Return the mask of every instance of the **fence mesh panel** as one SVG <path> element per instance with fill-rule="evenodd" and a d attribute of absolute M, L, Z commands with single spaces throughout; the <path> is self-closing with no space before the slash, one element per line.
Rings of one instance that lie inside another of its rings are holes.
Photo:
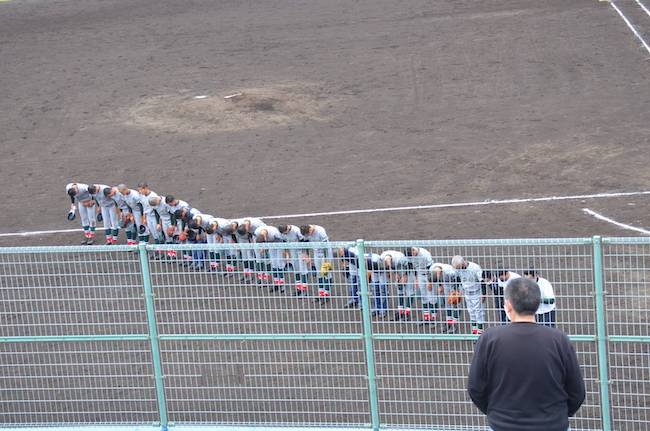
<path fill-rule="evenodd" d="M 497 284 L 498 274 L 506 271 L 520 275 L 532 268 L 551 282 L 557 296 L 557 326 L 571 335 L 594 335 L 596 318 L 593 287 L 592 244 L 533 242 L 526 244 L 511 244 L 506 242 L 462 241 L 408 242 L 383 241 L 366 243 L 366 252 L 382 257 L 389 253 L 396 257 L 401 253 L 409 263 L 405 277 L 400 278 L 400 269 L 389 270 L 380 283 L 386 283 L 387 314 L 376 318 L 373 331 L 380 340 L 382 335 L 392 337 L 376 343 L 377 373 L 382 424 L 401 427 L 437 427 L 441 429 L 481 429 L 486 426 L 484 416 L 473 406 L 466 392 L 466 378 L 473 353 L 474 340 L 444 340 L 445 334 L 452 328 L 455 334 L 472 334 L 472 325 L 466 296 L 458 306 L 451 306 L 446 299 L 450 290 L 463 288 L 459 281 L 448 280 L 434 281 L 423 276 L 418 277 L 418 271 L 427 274 L 427 251 L 431 256 L 430 263 L 451 265 L 453 257 L 458 255 L 480 266 L 486 290 L 484 300 L 485 328 L 502 324 L 502 293 Z M 576 347 L 579 353 L 589 392 L 587 400 L 579 415 L 572 423 L 572 429 L 600 429 L 600 421 L 596 352 L 594 343 L 579 343 Z M 444 339 L 427 340 L 427 334 L 442 334 Z M 479 282 L 475 296 L 483 296 Z M 450 315 L 455 319 L 452 327 L 448 324 Z M 398 334 L 408 338 L 399 340 Z M 377 306 L 383 301 L 372 301 Z M 383 291 L 375 288 L 374 293 Z"/>
<path fill-rule="evenodd" d="M 0 336 L 46 336 L 124 334 L 145 334 L 147 330 L 142 293 L 142 277 L 137 253 L 124 247 L 93 252 L 79 247 L 60 252 L 60 248 L 48 248 L 36 253 L 32 251 L 8 253 L 0 253 Z"/>
<path fill-rule="evenodd" d="M 151 373 L 151 354 L 146 337 L 147 332 L 145 308 L 142 293 L 142 276 L 137 253 L 128 247 L 94 248 L 69 247 L 3 251 L 0 255 L 0 337 L 22 337 L 23 342 L 0 343 L 0 424 L 34 424 L 151 423 L 157 420 L 158 415 L 154 385 Z M 140 339 L 126 339 L 136 334 Z M 38 337 L 47 337 L 44 343 Z"/>
<path fill-rule="evenodd" d="M 361 341 L 343 340 L 201 340 L 192 342 L 180 341 L 163 341 L 162 349 L 170 418 L 175 423 L 199 423 L 275 425 L 346 426 L 369 423 L 368 390 L 365 375 L 365 358 Z"/>
<path fill-rule="evenodd" d="M 498 275 L 501 271 L 513 273 L 507 277 L 522 276 L 526 270 L 535 269 L 539 276 L 550 281 L 556 297 L 557 326 L 570 335 L 594 335 L 596 318 L 593 282 L 593 259 L 591 243 L 560 242 L 556 243 L 532 240 L 528 243 L 510 243 L 506 241 L 450 241 L 404 242 L 395 241 L 367 242 L 366 252 L 382 257 L 382 253 L 394 251 L 405 255 L 413 248 L 420 248 L 431 253 L 431 262 L 451 265 L 453 257 L 458 255 L 479 266 L 486 290 L 481 307 L 484 313 L 485 327 L 503 323 L 506 317 L 502 307 L 504 281 L 500 281 Z M 385 283 L 387 287 L 388 315 L 375 327 L 379 333 L 413 331 L 422 333 L 422 329 L 404 328 L 405 319 L 396 319 L 395 312 L 399 313 L 400 304 L 410 301 L 411 307 L 410 321 L 424 322 L 423 313 L 427 311 L 421 297 L 428 295 L 423 289 L 433 289 L 429 302 L 435 304 L 437 323 L 446 321 L 448 308 L 446 299 L 450 290 L 458 283 L 440 281 L 428 287 L 426 276 L 411 276 L 417 273 L 428 274 L 430 270 L 407 270 L 408 275 L 400 283 L 398 271 L 387 270 Z M 470 318 L 467 303 L 468 297 L 464 296 L 459 306 L 453 308 L 453 314 L 457 316 L 459 333 L 471 333 Z M 425 331 L 439 332 L 445 328 L 435 325 L 427 325 Z M 417 265 L 417 256 L 406 259 Z M 468 290 L 460 286 L 461 291 Z M 477 282 L 477 290 L 481 287 Z"/>
<path fill-rule="evenodd" d="M 605 241 L 603 257 L 607 312 L 606 316 L 608 335 L 615 340 L 609 343 L 609 368 L 610 372 L 612 413 L 615 429 L 626 430 L 636 430 L 647 429 L 650 418 L 650 258 L 650 239 L 642 238 L 612 238 Z"/>
<path fill-rule="evenodd" d="M 357 307 L 348 306 L 347 293 L 348 284 L 344 256 L 339 249 L 350 245 L 331 243 L 324 247 L 304 244 L 300 248 L 288 249 L 278 244 L 240 246 L 230 254 L 224 249 L 195 247 L 178 250 L 174 257 L 162 249 L 150 251 L 152 281 L 156 298 L 157 319 L 161 337 L 190 334 L 217 338 L 212 340 L 164 341 L 162 345 L 164 371 L 166 375 L 170 420 L 176 422 L 236 424 L 351 425 L 369 423 L 368 398 L 360 312 Z M 281 335 L 295 336 L 312 335 L 322 338 L 317 340 L 281 339 Z M 242 340 L 222 340 L 218 336 L 238 334 Z M 341 335 L 357 339 L 338 340 Z M 328 261 L 331 267 L 321 268 Z"/>
<path fill-rule="evenodd" d="M 555 297 L 557 327 L 573 337 L 587 385 L 587 400 L 570 426 L 579 430 L 611 429 L 602 420 L 596 322 L 606 318 L 610 399 L 614 429 L 631 430 L 647 429 L 650 394 L 650 324 L 648 290 L 650 239 L 607 238 L 602 242 L 606 316 L 596 314 L 594 244 L 591 239 L 365 242 L 367 273 L 359 272 L 359 251 L 354 242 L 116 247 L 0 248 L 0 425 L 151 424 L 164 419 L 158 405 L 165 405 L 170 423 L 267 426 L 370 427 L 373 411 L 378 411 L 380 426 L 447 430 L 485 429 L 485 419 L 466 396 L 466 377 L 478 331 L 503 323 L 499 277 L 507 273 L 522 275 L 532 268 L 552 285 Z M 478 291 L 458 279 L 439 278 L 417 259 L 419 247 L 432 255 L 429 263 L 449 265 L 457 254 L 481 267 Z M 476 325 L 474 308 L 470 314 L 471 293 L 484 310 L 483 327 Z M 160 357 L 152 347 L 148 324 L 157 325 Z M 462 285 L 459 305 L 450 307 L 448 293 Z M 369 310 L 361 310 L 360 287 L 367 283 Z M 404 266 L 387 267 L 386 255 L 398 261 L 402 253 L 406 259 Z M 364 330 L 363 315 L 371 319 L 370 331 Z M 368 351 L 373 356 L 375 369 L 368 369 Z M 148 282 L 154 302 L 147 302 Z M 370 410 L 376 399 L 378 410 Z"/>

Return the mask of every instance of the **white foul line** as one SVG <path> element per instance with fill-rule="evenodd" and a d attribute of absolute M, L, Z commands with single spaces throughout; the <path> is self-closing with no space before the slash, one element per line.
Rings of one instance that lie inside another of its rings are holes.
<path fill-rule="evenodd" d="M 602 215 L 598 213 L 587 208 L 583 208 L 582 211 L 596 218 L 610 223 L 625 229 L 631 230 L 645 234 L 650 236 L 650 231 L 645 229 L 618 222 L 612 219 Z"/>
<path fill-rule="evenodd" d="M 531 203 L 574 200 L 610 198 L 650 195 L 650 191 L 639 191 L 635 192 L 618 192 L 561 196 L 554 196 L 531 198 L 517 198 L 498 200 L 489 200 L 469 202 L 436 204 L 368 209 L 343 210 L 337 211 L 310 213 L 280 215 L 257 217 L 263 219 L 275 219 L 302 218 L 324 216 L 387 212 L 430 209 L 456 208 L 463 207 L 497 205 L 501 205 L 521 203 Z M 82 229 L 64 229 L 60 230 L 48 230 L 6 233 L 0 233 L 0 237 L 23 236 L 28 236 L 74 232 L 80 232 Z"/>
<path fill-rule="evenodd" d="M 50 230 L 32 231 L 23 232 L 5 233 L 0 233 L 0 237 L 21 236 L 30 236 L 63 233 L 76 232 L 80 232 L 83 230 L 79 228 L 73 229 Z"/>
<path fill-rule="evenodd" d="M 642 43 L 645 49 L 650 53 L 650 47 L 641 36 L 627 18 L 621 11 L 617 6 L 613 0 L 610 0 L 610 3 L 612 6 L 621 17 L 630 29 L 634 34 Z"/>
<path fill-rule="evenodd" d="M 478 206 L 541 202 L 572 200 L 623 197 L 628 196 L 649 195 L 650 191 L 643 191 L 639 192 L 626 192 L 604 193 L 566 196 L 556 196 L 532 198 L 518 198 L 499 200 L 490 200 L 469 202 L 409 206 L 384 208 L 364 209 L 349 210 L 299 214 L 292 214 L 271 216 L 259 217 L 265 219 L 275 219 L 298 218 L 335 215 L 370 213 L 430 209 L 452 208 Z"/>
<path fill-rule="evenodd" d="M 637 4 L 641 7 L 648 16 L 650 16 L 650 10 L 648 10 L 644 4 L 639 0 L 635 0 Z"/>

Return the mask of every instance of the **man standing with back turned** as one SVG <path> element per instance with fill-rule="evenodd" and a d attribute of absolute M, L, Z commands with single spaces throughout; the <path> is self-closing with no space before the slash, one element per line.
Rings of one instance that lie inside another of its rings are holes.
<path fill-rule="evenodd" d="M 574 415 L 585 399 L 585 387 L 575 351 L 567 336 L 559 330 L 536 324 L 535 315 L 541 300 L 540 290 L 535 281 L 525 278 L 511 280 L 505 287 L 505 310 L 512 324 L 488 329 L 478 340 L 469 373 L 468 392 L 473 402 L 487 417 L 488 423 L 493 431 L 565 431 L 569 429 L 568 418 Z"/>

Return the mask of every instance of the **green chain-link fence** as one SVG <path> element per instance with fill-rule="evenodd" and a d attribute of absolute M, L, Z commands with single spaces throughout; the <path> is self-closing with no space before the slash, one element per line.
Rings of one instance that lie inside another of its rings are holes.
<path fill-rule="evenodd" d="M 0 248 L 0 427 L 141 428 L 279 429 L 300 428 L 486 430 L 485 419 L 465 395 L 466 376 L 476 338 L 462 303 L 454 312 L 456 333 L 445 333 L 450 310 L 442 284 L 427 305 L 426 280 L 417 278 L 417 265 L 409 270 L 408 282 L 395 284 L 393 276 L 372 266 L 372 259 L 389 250 L 400 252 L 416 246 L 430 251 L 433 261 L 448 264 L 455 254 L 480 264 L 486 274 L 499 268 L 519 273 L 533 266 L 555 289 L 558 327 L 570 335 L 579 356 L 587 386 L 587 400 L 571 424 L 573 430 L 648 430 L 650 397 L 650 238 L 593 238 L 569 239 L 347 242 L 213 245 Z M 499 297 L 489 290 L 485 302 L 487 328 L 500 323 Z M 333 266 L 320 268 L 320 255 Z M 354 253 L 370 258 L 353 260 Z"/>

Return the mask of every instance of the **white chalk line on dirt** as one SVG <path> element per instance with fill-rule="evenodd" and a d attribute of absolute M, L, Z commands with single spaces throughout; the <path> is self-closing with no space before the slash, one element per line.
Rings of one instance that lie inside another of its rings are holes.
<path fill-rule="evenodd" d="M 646 6 L 639 0 L 635 0 L 636 2 L 643 10 L 649 17 L 650 15 L 650 10 L 648 10 Z"/>
<path fill-rule="evenodd" d="M 647 230 L 616 221 L 612 219 L 587 208 L 583 208 L 582 211 L 598 219 L 615 225 L 624 229 L 630 230 L 645 234 L 650 236 L 650 230 Z"/>
<path fill-rule="evenodd" d="M 572 200 L 607 198 L 645 195 L 649 195 L 650 191 L 643 191 L 639 192 L 623 192 L 560 196 L 555 196 L 531 198 L 518 198 L 499 200 L 490 200 L 470 202 L 438 204 L 396 207 L 365 209 L 349 210 L 313 213 L 279 215 L 273 216 L 259 217 L 265 219 L 275 219 L 298 218 L 322 216 L 355 214 L 385 212 L 416 210 L 466 207 L 523 203 L 531 203 Z"/>
<path fill-rule="evenodd" d="M 634 34 L 641 42 L 649 54 L 650 52 L 650 47 L 638 32 L 636 29 L 618 7 L 613 0 L 610 0 L 610 3 L 615 10 Z"/>
<path fill-rule="evenodd" d="M 481 206 L 496 205 L 502 205 L 522 203 L 533 203 L 574 200 L 611 198 L 650 195 L 650 191 L 638 191 L 636 192 L 617 192 L 590 194 L 562 196 L 552 196 L 532 198 L 517 198 L 498 200 L 491 200 L 468 202 L 436 204 L 382 208 L 364 209 L 347 210 L 324 212 L 280 215 L 257 217 L 263 219 L 273 219 L 302 218 L 323 216 L 356 214 L 386 212 L 407 211 L 412 210 L 435 209 Z M 83 229 L 64 229 L 60 230 L 47 230 L 5 233 L 0 233 L 0 237 L 23 236 L 29 236 L 75 232 L 79 232 Z"/>

